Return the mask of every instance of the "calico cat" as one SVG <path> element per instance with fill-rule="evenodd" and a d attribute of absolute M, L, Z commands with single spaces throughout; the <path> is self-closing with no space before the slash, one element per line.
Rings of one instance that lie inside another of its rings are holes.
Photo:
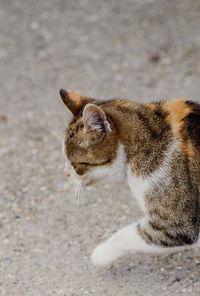
<path fill-rule="evenodd" d="M 66 130 L 64 142 L 64 150 L 67 158 L 65 171 L 68 178 L 78 187 L 89 176 L 98 176 L 110 173 L 115 175 L 115 170 L 120 170 L 122 165 L 126 166 L 128 183 L 134 196 L 138 201 L 145 214 L 144 218 L 123 228 L 111 236 L 108 240 L 97 247 L 93 252 L 91 258 L 94 265 L 108 265 L 121 256 L 129 252 L 140 251 L 154 252 L 197 243 L 200 227 L 200 104 L 182 99 L 145 104 L 141 104 L 121 99 L 100 101 L 60 89 L 60 94 L 64 103 L 73 114 L 73 118 Z"/>

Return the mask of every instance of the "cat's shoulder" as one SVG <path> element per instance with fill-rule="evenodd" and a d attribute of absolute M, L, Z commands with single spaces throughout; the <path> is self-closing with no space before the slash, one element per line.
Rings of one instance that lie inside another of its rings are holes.
<path fill-rule="evenodd" d="M 151 103 L 143 105 L 153 111 L 157 109 L 159 107 L 164 113 L 165 111 L 166 116 L 173 116 L 174 119 L 179 120 L 183 119 L 185 116 L 191 113 L 200 113 L 200 104 L 194 101 L 184 99 L 180 98 L 175 98 L 177 99 L 167 100 L 168 101 L 165 100 Z"/>
<path fill-rule="evenodd" d="M 159 108 L 163 115 L 164 114 L 165 114 L 165 118 L 168 123 L 174 128 L 178 131 L 181 128 L 192 124 L 193 128 L 200 128 L 200 104 L 194 101 L 187 100 L 180 98 L 179 98 L 167 101 L 163 101 L 147 104 L 146 103 L 146 107 L 153 111 L 157 110 L 159 106 Z"/>

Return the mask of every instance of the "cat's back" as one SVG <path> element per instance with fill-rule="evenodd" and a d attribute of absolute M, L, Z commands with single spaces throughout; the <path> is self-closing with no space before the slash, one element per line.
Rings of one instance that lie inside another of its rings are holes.
<path fill-rule="evenodd" d="M 158 144 L 159 140 L 165 142 L 167 137 L 170 142 L 171 137 L 175 138 L 179 141 L 181 150 L 183 152 L 190 158 L 200 153 L 200 105 L 196 102 L 179 98 L 167 101 L 163 101 L 146 104 L 139 104 L 129 101 L 121 99 L 115 99 L 100 103 L 103 108 L 111 115 L 116 111 L 118 112 L 117 116 L 121 119 L 117 123 L 119 130 L 121 127 L 123 121 L 123 133 L 127 135 L 131 133 L 135 134 L 139 131 L 138 137 L 141 142 L 141 137 L 145 138 L 144 142 L 148 142 L 153 139 Z"/>
<path fill-rule="evenodd" d="M 189 156 L 194 155 L 198 150 L 200 153 L 200 104 L 195 102 L 182 99 L 175 99 L 175 100 L 164 102 L 162 104 L 162 108 L 166 113 L 166 120 L 169 124 L 175 137 L 180 140 L 181 140 L 182 144 L 183 150 Z"/>
<path fill-rule="evenodd" d="M 190 110 L 190 111 L 183 121 L 184 121 L 183 137 L 185 137 L 191 139 L 193 145 L 200 151 L 200 104 L 190 101 L 185 101 L 186 104 Z"/>

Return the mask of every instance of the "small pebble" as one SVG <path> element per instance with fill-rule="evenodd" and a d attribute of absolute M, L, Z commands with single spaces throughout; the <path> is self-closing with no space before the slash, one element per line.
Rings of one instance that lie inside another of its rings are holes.
<path fill-rule="evenodd" d="M 7 121 L 7 119 L 8 119 L 6 115 L 0 115 L 0 121 Z"/>
<path fill-rule="evenodd" d="M 150 59 L 150 62 L 154 63 L 158 63 L 159 62 L 161 57 L 160 56 L 157 52 L 156 54 L 154 54 L 150 57 L 149 61 Z"/>
<path fill-rule="evenodd" d="M 13 262 L 13 259 L 9 257 L 6 257 L 2 260 L 5 262 Z"/>

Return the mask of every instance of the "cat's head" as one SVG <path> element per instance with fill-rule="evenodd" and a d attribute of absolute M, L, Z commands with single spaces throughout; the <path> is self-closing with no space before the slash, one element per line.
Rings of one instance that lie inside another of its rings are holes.
<path fill-rule="evenodd" d="M 116 129 L 108 114 L 102 109 L 100 102 L 77 94 L 73 92 L 68 92 L 64 90 L 60 90 L 60 95 L 65 105 L 72 113 L 73 117 L 67 128 L 66 128 L 63 145 L 63 150 L 66 157 L 65 173 L 69 180 L 75 183 L 79 180 L 82 180 L 86 177 L 91 176 L 98 177 L 106 174 L 113 165 L 117 157 L 119 143 Z"/>

